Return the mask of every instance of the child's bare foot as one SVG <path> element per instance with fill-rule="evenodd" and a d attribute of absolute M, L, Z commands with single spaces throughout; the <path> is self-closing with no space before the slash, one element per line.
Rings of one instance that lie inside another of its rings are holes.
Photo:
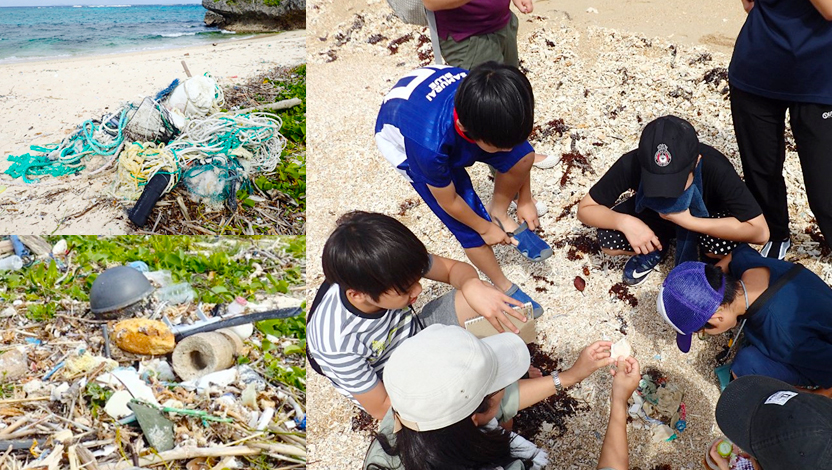
<path fill-rule="evenodd" d="M 519 224 L 513 219 L 506 214 L 498 215 L 490 212 L 491 219 L 495 221 L 495 223 L 501 227 L 504 231 L 508 232 L 512 232 L 518 228 Z"/>

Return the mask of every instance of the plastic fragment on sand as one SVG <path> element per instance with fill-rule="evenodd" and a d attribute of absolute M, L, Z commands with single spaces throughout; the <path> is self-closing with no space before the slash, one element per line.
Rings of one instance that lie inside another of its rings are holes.
<path fill-rule="evenodd" d="M 172 449 L 174 446 L 174 426 L 172 422 L 164 416 L 162 412 L 159 410 L 135 401 L 128 402 L 129 408 L 135 413 L 140 427 L 145 438 L 150 446 L 160 452 Z"/>
<path fill-rule="evenodd" d="M 129 392 L 121 390 L 114 393 L 110 398 L 105 405 L 104 410 L 108 415 L 115 419 L 120 419 L 131 415 L 133 411 L 127 406 L 132 398 Z"/>
<path fill-rule="evenodd" d="M 95 380 L 101 384 L 116 387 L 120 384 L 127 388 L 134 398 L 145 401 L 159 407 L 158 402 L 150 387 L 143 381 L 139 377 L 136 371 L 132 369 L 117 369 L 111 372 L 101 375 Z"/>

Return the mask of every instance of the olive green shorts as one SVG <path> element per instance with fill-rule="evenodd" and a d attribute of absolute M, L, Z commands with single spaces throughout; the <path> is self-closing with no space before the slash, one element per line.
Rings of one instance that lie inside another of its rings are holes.
<path fill-rule="evenodd" d="M 451 37 L 440 39 L 440 49 L 446 63 L 452 66 L 470 70 L 477 65 L 491 60 L 519 68 L 519 61 L 517 47 L 517 33 L 519 21 L 512 11 L 510 21 L 504 28 L 492 33 L 469 37 L 459 42 L 454 41 Z"/>

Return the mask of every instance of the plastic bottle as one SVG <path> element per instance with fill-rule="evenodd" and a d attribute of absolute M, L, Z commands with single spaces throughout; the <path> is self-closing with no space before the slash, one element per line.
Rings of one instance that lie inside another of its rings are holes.
<path fill-rule="evenodd" d="M 722 440 L 717 446 L 717 451 L 719 455 L 726 459 L 730 457 L 733 450 L 733 444 L 725 440 Z"/>
<path fill-rule="evenodd" d="M 127 264 L 127 265 L 143 273 L 145 273 L 149 271 L 149 267 L 148 266 L 145 262 L 141 261 L 132 261 Z"/>
<path fill-rule="evenodd" d="M 180 304 L 194 301 L 195 293 L 192 287 L 187 283 L 179 283 L 163 287 L 156 292 L 157 298 L 161 301 L 166 301 L 172 304 Z"/>
<path fill-rule="evenodd" d="M 21 269 L 23 265 L 23 262 L 20 256 L 13 255 L 5 258 L 0 259 L 0 271 L 15 271 Z"/>

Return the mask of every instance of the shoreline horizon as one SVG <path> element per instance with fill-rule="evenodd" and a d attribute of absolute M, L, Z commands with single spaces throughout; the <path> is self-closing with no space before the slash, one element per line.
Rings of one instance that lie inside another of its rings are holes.
<path fill-rule="evenodd" d="M 175 44 L 168 46 L 140 48 L 141 49 L 126 49 L 114 51 L 100 52 L 90 51 L 78 54 L 65 54 L 50 56 L 39 56 L 20 58 L 13 56 L 5 58 L 0 58 L 0 69 L 4 66 L 34 63 L 41 62 L 58 62 L 96 58 L 103 58 L 109 56 L 116 58 L 125 55 L 131 55 L 172 50 L 193 47 L 199 47 L 242 42 L 262 37 L 286 33 L 290 31 L 263 33 L 243 33 L 238 37 L 234 37 L 240 34 L 235 32 L 221 32 L 224 30 L 217 30 L 216 32 L 228 37 L 220 37 L 213 40 L 202 42 L 194 42 L 190 44 Z"/>

